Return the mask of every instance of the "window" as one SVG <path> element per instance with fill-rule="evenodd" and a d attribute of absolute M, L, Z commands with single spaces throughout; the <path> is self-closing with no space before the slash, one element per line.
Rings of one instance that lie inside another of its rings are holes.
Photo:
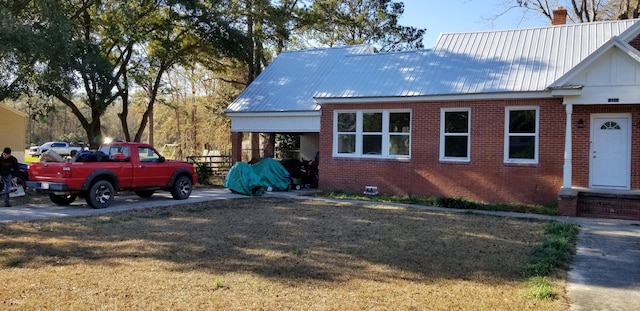
<path fill-rule="evenodd" d="M 362 112 L 363 120 L 363 139 L 362 148 L 364 154 L 378 155 L 382 155 L 382 138 L 383 134 L 382 117 L 382 112 Z"/>
<path fill-rule="evenodd" d="M 600 129 L 603 130 L 620 130 L 621 128 L 619 124 L 613 121 L 607 121 L 602 125 Z"/>
<path fill-rule="evenodd" d="M 539 107 L 507 107 L 505 114 L 505 162 L 512 163 L 538 163 L 538 141 Z"/>
<path fill-rule="evenodd" d="M 122 154 L 124 158 L 124 159 L 121 160 L 129 160 L 129 148 L 128 146 L 108 145 L 104 145 L 106 146 L 101 146 L 99 150 L 107 155 L 111 157 L 112 155 L 117 154 Z"/>
<path fill-rule="evenodd" d="M 337 153 L 342 154 L 354 154 L 356 151 L 356 113 L 339 113 L 337 117 L 337 140 L 338 144 Z"/>
<path fill-rule="evenodd" d="M 154 150 L 154 149 L 147 147 L 138 147 L 138 152 L 140 160 L 140 162 L 161 162 L 160 159 L 160 155 L 157 154 Z"/>
<path fill-rule="evenodd" d="M 410 146 L 410 112 L 391 112 L 389 115 L 389 156 L 409 156 Z"/>
<path fill-rule="evenodd" d="M 357 157 L 363 156 L 368 157 L 408 158 L 410 153 L 410 112 L 406 111 L 336 111 L 334 114 L 334 156 Z"/>
<path fill-rule="evenodd" d="M 453 108 L 449 109 L 441 109 L 441 127 L 440 150 L 440 160 L 449 161 L 470 161 L 470 108 Z"/>

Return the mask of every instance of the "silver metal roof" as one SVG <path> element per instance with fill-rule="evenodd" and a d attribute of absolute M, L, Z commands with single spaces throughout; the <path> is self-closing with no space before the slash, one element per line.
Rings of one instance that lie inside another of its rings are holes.
<path fill-rule="evenodd" d="M 542 91 L 613 37 L 619 35 L 638 20 L 624 20 L 508 30 L 442 34 L 432 50 L 413 51 L 367 55 L 351 55 L 344 57 L 320 86 L 317 98 L 393 97 L 514 92 L 533 92 Z"/>
<path fill-rule="evenodd" d="M 266 112 L 319 110 L 319 106 L 314 102 L 313 98 L 319 85 L 327 75 L 340 61 L 346 55 L 368 53 L 373 53 L 373 47 L 366 45 L 356 45 L 344 47 L 283 52 L 270 64 L 264 70 L 227 108 L 226 112 Z"/>
<path fill-rule="evenodd" d="M 388 97 L 438 96 L 545 91 L 554 82 L 612 38 L 621 34 L 639 20 L 623 20 L 497 31 L 450 33 L 441 34 L 433 49 L 390 53 L 373 53 L 372 47 L 364 45 L 336 48 L 283 52 L 263 71 L 227 109 L 227 113 L 248 112 L 316 111 L 320 108 L 313 99 Z"/>

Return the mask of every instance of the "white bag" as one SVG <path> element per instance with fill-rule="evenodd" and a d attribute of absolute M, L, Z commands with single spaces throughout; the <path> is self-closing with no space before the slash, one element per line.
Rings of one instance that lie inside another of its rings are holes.
<path fill-rule="evenodd" d="M 18 197 L 25 196 L 25 191 L 23 185 L 18 185 L 17 182 L 17 178 L 14 177 L 12 180 L 12 187 L 11 185 L 9 196 L 13 198 L 14 197 Z"/>

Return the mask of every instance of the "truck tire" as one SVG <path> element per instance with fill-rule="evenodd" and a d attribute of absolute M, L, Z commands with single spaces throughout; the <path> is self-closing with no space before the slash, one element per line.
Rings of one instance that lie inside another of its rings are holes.
<path fill-rule="evenodd" d="M 91 185 L 88 191 L 85 198 L 88 205 L 96 209 L 101 208 L 105 208 L 111 205 L 114 199 L 115 195 L 115 191 L 113 185 L 109 182 L 105 180 L 100 180 Z"/>
<path fill-rule="evenodd" d="M 67 206 L 69 205 L 76 200 L 77 196 L 76 194 L 63 195 L 49 194 L 49 197 L 51 201 L 57 205 L 62 206 Z"/>
<path fill-rule="evenodd" d="M 138 196 L 142 198 L 149 198 L 153 195 L 155 191 L 153 190 L 141 190 L 133 192 Z"/>
<path fill-rule="evenodd" d="M 180 175 L 176 180 L 171 191 L 172 197 L 177 200 L 187 199 L 190 195 L 192 191 L 192 180 L 188 177 L 184 175 Z"/>

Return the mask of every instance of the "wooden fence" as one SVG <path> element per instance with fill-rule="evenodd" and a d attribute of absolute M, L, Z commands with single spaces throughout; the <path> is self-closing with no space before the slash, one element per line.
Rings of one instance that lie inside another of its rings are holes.
<path fill-rule="evenodd" d="M 230 155 L 209 155 L 205 156 L 187 156 L 187 162 L 195 164 L 196 170 L 204 168 L 211 169 L 213 176 L 218 177 L 224 177 L 229 171 L 232 165 L 232 160 Z"/>

